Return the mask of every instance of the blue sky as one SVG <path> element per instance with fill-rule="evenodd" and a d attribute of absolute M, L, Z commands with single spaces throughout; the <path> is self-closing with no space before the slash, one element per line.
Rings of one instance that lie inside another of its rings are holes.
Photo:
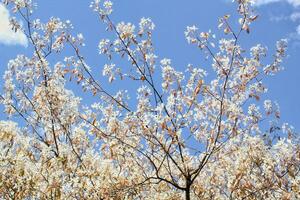
<path fill-rule="evenodd" d="M 154 33 L 154 45 L 156 49 L 156 53 L 160 59 L 166 57 L 172 59 L 173 65 L 178 69 L 184 70 L 188 63 L 200 66 L 206 69 L 210 68 L 209 63 L 203 59 L 202 53 L 193 46 L 188 45 L 184 37 L 184 31 L 187 25 L 197 25 L 201 31 L 206 31 L 210 29 L 217 32 L 218 17 L 235 12 L 235 5 L 226 0 L 141 0 L 114 0 L 114 11 L 112 18 L 114 22 L 124 21 L 137 24 L 141 17 L 150 17 L 156 25 L 156 29 Z M 298 18 L 298 11 L 300 12 L 299 0 L 259 0 L 259 5 L 256 9 L 260 16 L 258 21 L 254 24 L 250 35 L 243 35 L 242 43 L 244 47 L 248 47 L 257 43 L 261 43 L 269 47 L 269 56 L 272 55 L 276 41 L 282 38 L 289 38 L 290 41 L 288 53 L 289 55 L 284 62 L 285 70 L 274 77 L 266 79 L 266 82 L 269 88 L 269 92 L 266 97 L 277 101 L 281 107 L 282 117 L 283 120 L 295 126 L 297 130 L 300 130 L 300 119 L 299 115 L 300 111 L 300 95 L 299 91 L 300 83 L 300 69 L 298 65 L 300 62 L 299 49 L 300 51 L 300 36 L 297 32 L 297 28 L 300 23 L 300 13 Z M 94 13 L 89 8 L 90 1 L 86 0 L 37 0 L 38 8 L 35 15 L 45 21 L 52 16 L 57 16 L 64 20 L 70 19 L 74 26 L 74 31 L 83 33 L 86 39 L 86 46 L 83 52 L 87 57 L 90 65 L 99 67 L 99 74 L 101 74 L 103 64 L 106 62 L 105 58 L 98 55 L 97 45 L 100 39 L 107 37 L 108 33 L 105 32 L 105 28 L 98 20 Z M 24 40 L 15 41 L 10 37 L 11 43 L 1 39 L 3 35 L 5 26 L 2 22 L 4 18 L 0 16 L 0 71 L 1 75 L 6 68 L 8 60 L 13 58 L 19 53 L 27 52 L 30 47 L 24 47 Z M 15 45 L 15 43 L 21 43 L 22 45 Z M 3 114 L 0 114 L 1 118 L 4 118 Z"/>

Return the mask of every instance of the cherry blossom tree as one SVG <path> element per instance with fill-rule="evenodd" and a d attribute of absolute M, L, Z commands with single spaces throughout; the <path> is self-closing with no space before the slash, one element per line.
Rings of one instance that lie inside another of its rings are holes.
<path fill-rule="evenodd" d="M 0 99 L 9 120 L 0 122 L 0 199 L 169 199 L 300 199 L 300 153 L 298 137 L 292 126 L 280 121 L 280 113 L 278 103 L 261 99 L 268 90 L 263 82 L 264 78 L 275 74 L 283 69 L 281 60 L 286 56 L 287 40 L 278 41 L 270 63 L 266 65 L 267 48 L 258 44 L 247 50 L 242 47 L 239 41 L 251 32 L 251 25 L 258 17 L 252 7 L 253 2 L 249 0 L 236 0 L 237 13 L 220 17 L 218 27 L 224 36 L 218 39 L 211 31 L 202 32 L 195 26 L 188 26 L 185 32 L 186 40 L 195 48 L 199 48 L 211 63 L 214 74 L 212 79 L 204 69 L 190 64 L 182 72 L 175 70 L 170 59 L 162 58 L 155 54 L 152 37 L 156 25 L 148 18 L 142 18 L 137 26 L 131 23 L 113 23 L 113 3 L 108 0 L 94 0 L 90 6 L 101 23 L 105 24 L 111 37 L 100 40 L 99 47 L 100 59 L 108 59 L 102 73 L 111 85 L 120 82 L 138 84 L 136 92 L 129 88 L 114 93 L 101 83 L 102 79 L 98 77 L 99 69 L 88 64 L 88 59 L 81 51 L 84 47 L 84 35 L 74 33 L 71 22 L 52 17 L 45 23 L 33 15 L 37 6 L 33 0 L 6 0 L 2 2 L 23 20 L 23 27 L 16 18 L 11 18 L 11 25 L 14 30 L 22 30 L 28 39 L 32 50 L 29 55 L 17 55 L 15 59 L 10 60 L 4 75 L 5 82 Z M 74 87 L 93 100 L 95 102 L 87 106 L 81 97 L 75 92 Z M 121 57 L 127 62 L 127 66 L 119 68 L 116 61 Z M 239 26 L 232 25 L 238 19 Z"/>

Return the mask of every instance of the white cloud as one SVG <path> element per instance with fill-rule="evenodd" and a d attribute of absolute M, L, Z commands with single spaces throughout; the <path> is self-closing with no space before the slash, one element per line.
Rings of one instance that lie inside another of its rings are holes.
<path fill-rule="evenodd" d="M 300 6 L 300 0 L 287 0 L 287 2 L 291 4 L 295 7 Z"/>
<path fill-rule="evenodd" d="M 297 34 L 300 35 L 300 24 L 297 28 Z"/>
<path fill-rule="evenodd" d="M 286 2 L 294 6 L 295 7 L 300 6 L 300 0 L 254 0 L 255 2 L 258 6 L 261 5 L 272 3 L 279 2 Z"/>
<path fill-rule="evenodd" d="M 11 28 L 10 24 L 9 23 L 9 12 L 4 5 L 0 3 L 0 43 L 7 45 L 21 45 L 26 47 L 28 44 L 27 38 L 26 38 L 25 34 L 20 31 L 14 32 Z"/>
<path fill-rule="evenodd" d="M 300 10 L 299 12 L 300 4 L 300 0 L 254 0 L 256 6 L 259 6 L 273 3 L 278 2 L 283 2 L 288 3 L 291 7 L 292 5 L 293 9 L 292 14 L 291 14 L 288 16 L 284 15 L 278 16 L 278 14 L 275 16 L 271 16 L 271 20 L 274 21 L 288 20 L 294 23 L 296 23 L 299 25 L 295 28 L 295 32 L 289 34 L 289 38 L 295 40 L 299 40 L 300 38 L 300 24 L 299 26 L 300 18 Z"/>
<path fill-rule="evenodd" d="M 282 1 L 283 0 L 256 0 L 254 1 L 257 6 L 258 6 L 271 3 Z"/>
<path fill-rule="evenodd" d="M 300 12 L 295 12 L 291 14 L 290 18 L 293 22 L 298 21 L 300 20 Z"/>

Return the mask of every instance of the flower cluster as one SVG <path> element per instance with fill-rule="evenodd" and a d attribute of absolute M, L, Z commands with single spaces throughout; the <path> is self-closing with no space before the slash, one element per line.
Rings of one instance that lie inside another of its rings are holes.
<path fill-rule="evenodd" d="M 164 81 L 163 80 L 162 86 L 165 90 L 166 89 L 170 86 L 177 83 L 178 85 L 182 81 L 184 77 L 182 73 L 180 72 L 175 71 L 175 70 L 171 65 L 171 60 L 169 59 L 164 59 L 159 63 L 161 63 L 162 71 L 162 77 Z"/>
<path fill-rule="evenodd" d="M 155 26 L 154 24 L 150 18 L 143 18 L 140 20 L 139 27 L 139 34 L 143 34 L 145 33 L 152 34 L 150 33 L 154 30 Z"/>
<path fill-rule="evenodd" d="M 113 10 L 112 8 L 113 4 L 110 0 L 104 0 L 102 3 L 101 0 L 95 0 L 91 2 L 90 7 L 94 10 L 92 11 L 99 13 L 102 17 L 107 16 L 111 14 Z"/>
<path fill-rule="evenodd" d="M 116 27 L 117 32 L 121 35 L 120 36 L 123 40 L 126 39 L 130 39 L 134 37 L 135 27 L 133 24 L 129 23 L 128 23 L 120 22 L 122 23 L 118 23 Z"/>

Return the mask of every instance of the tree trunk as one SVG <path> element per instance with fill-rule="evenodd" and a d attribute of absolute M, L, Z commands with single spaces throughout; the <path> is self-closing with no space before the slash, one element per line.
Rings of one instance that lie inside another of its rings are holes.
<path fill-rule="evenodd" d="M 190 192 L 191 186 L 192 184 L 190 174 L 187 178 L 186 182 L 185 197 L 186 200 L 190 200 L 191 199 L 190 196 Z"/>
<path fill-rule="evenodd" d="M 190 187 L 189 185 L 186 189 L 185 194 L 185 200 L 190 200 Z"/>

